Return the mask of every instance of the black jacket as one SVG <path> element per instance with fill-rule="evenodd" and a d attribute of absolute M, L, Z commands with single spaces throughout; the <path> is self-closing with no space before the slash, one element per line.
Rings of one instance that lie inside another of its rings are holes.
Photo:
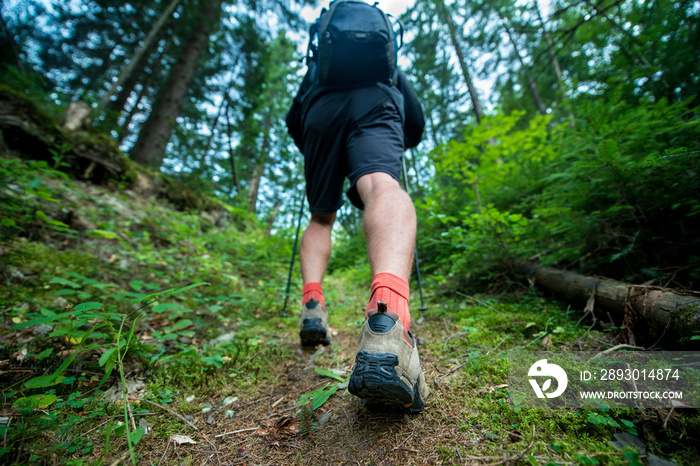
<path fill-rule="evenodd" d="M 424 113 L 416 94 L 403 73 L 397 68 L 395 82 L 396 89 L 403 95 L 404 109 L 404 147 L 409 148 L 416 147 L 421 140 L 425 125 Z M 301 84 L 298 92 L 286 117 L 286 122 L 288 130 L 298 148 L 302 150 L 303 125 L 304 115 L 314 101 L 326 92 L 337 89 L 329 87 L 316 86 L 311 82 L 313 70 L 309 69 Z"/>

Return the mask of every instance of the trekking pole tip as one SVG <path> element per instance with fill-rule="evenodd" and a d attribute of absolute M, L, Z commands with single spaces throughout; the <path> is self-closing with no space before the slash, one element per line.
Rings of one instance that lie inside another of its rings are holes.
<path fill-rule="evenodd" d="M 418 309 L 422 312 L 422 316 L 418 319 L 417 323 L 421 325 L 424 321 L 426 317 L 426 313 L 427 309 L 425 306 L 422 306 Z"/>

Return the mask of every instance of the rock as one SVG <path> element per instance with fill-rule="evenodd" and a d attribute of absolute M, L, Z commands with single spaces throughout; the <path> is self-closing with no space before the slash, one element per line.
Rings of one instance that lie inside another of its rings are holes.
<path fill-rule="evenodd" d="M 54 327 L 53 326 L 49 326 L 45 324 L 39 324 L 34 328 L 33 333 L 36 335 L 43 335 L 51 333 L 54 329 Z"/>
<path fill-rule="evenodd" d="M 219 344 L 233 341 L 235 337 L 235 332 L 229 332 L 231 333 L 226 333 L 218 336 L 211 341 L 212 344 Z"/>

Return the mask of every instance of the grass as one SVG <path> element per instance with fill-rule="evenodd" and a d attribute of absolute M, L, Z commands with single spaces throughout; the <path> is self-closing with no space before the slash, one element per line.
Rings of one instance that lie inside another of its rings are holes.
<path fill-rule="evenodd" d="M 21 201 L 9 190 L 2 191 L 6 214 L 0 243 L 1 279 L 0 386 L 1 390 L 0 461 L 4 464 L 111 464 L 116 461 L 140 463 L 300 464 L 319 463 L 402 464 L 463 463 L 506 464 L 639 464 L 647 459 L 638 448 L 617 449 L 608 443 L 633 425 L 634 436 L 653 453 L 686 465 L 697 461 L 700 418 L 695 410 L 555 410 L 515 409 L 509 404 L 507 351 L 516 348 L 577 351 L 607 349 L 615 331 L 588 331 L 587 323 L 577 326 L 581 311 L 538 296 L 535 290 L 500 296 L 431 295 L 430 277 L 426 277 L 428 314 L 422 325 L 414 311 L 412 329 L 421 342 L 421 359 L 432 393 L 424 413 L 412 417 L 396 411 L 370 412 L 325 370 L 347 380 L 354 358 L 369 278 L 366 268 L 339 268 L 325 282 L 333 344 L 317 351 L 299 349 L 297 316 L 280 317 L 289 245 L 287 237 L 268 237 L 263 228 L 247 217 L 215 224 L 194 212 L 179 212 L 165 206 L 61 178 L 46 167 L 3 167 L 25 194 Z M 32 388 L 29 381 L 52 374 L 74 354 L 75 358 L 49 385 Z M 133 392 L 124 394 L 119 379 L 120 370 Z M 43 324 L 16 327 L 34 319 L 53 319 Z M 318 395 L 335 390 L 324 402 Z M 71 210 L 73 222 L 60 216 Z M 46 213 L 46 218 L 32 214 L 36 209 Z M 198 443 L 181 443 L 184 437 Z"/>

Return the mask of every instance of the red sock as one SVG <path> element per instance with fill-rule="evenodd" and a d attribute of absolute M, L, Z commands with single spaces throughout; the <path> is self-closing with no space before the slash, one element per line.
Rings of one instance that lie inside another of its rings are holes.
<path fill-rule="evenodd" d="M 370 301 L 366 313 L 370 310 L 377 309 L 377 302 L 386 302 L 388 310 L 397 313 L 403 325 L 404 330 L 408 331 L 410 323 L 410 314 L 408 305 L 409 291 L 409 286 L 407 282 L 395 275 L 388 273 L 379 273 L 373 277 Z"/>
<path fill-rule="evenodd" d="M 303 284 L 303 289 L 302 306 L 312 299 L 320 302 L 321 306 L 325 307 L 325 302 L 321 283 L 315 282 L 311 282 Z"/>

